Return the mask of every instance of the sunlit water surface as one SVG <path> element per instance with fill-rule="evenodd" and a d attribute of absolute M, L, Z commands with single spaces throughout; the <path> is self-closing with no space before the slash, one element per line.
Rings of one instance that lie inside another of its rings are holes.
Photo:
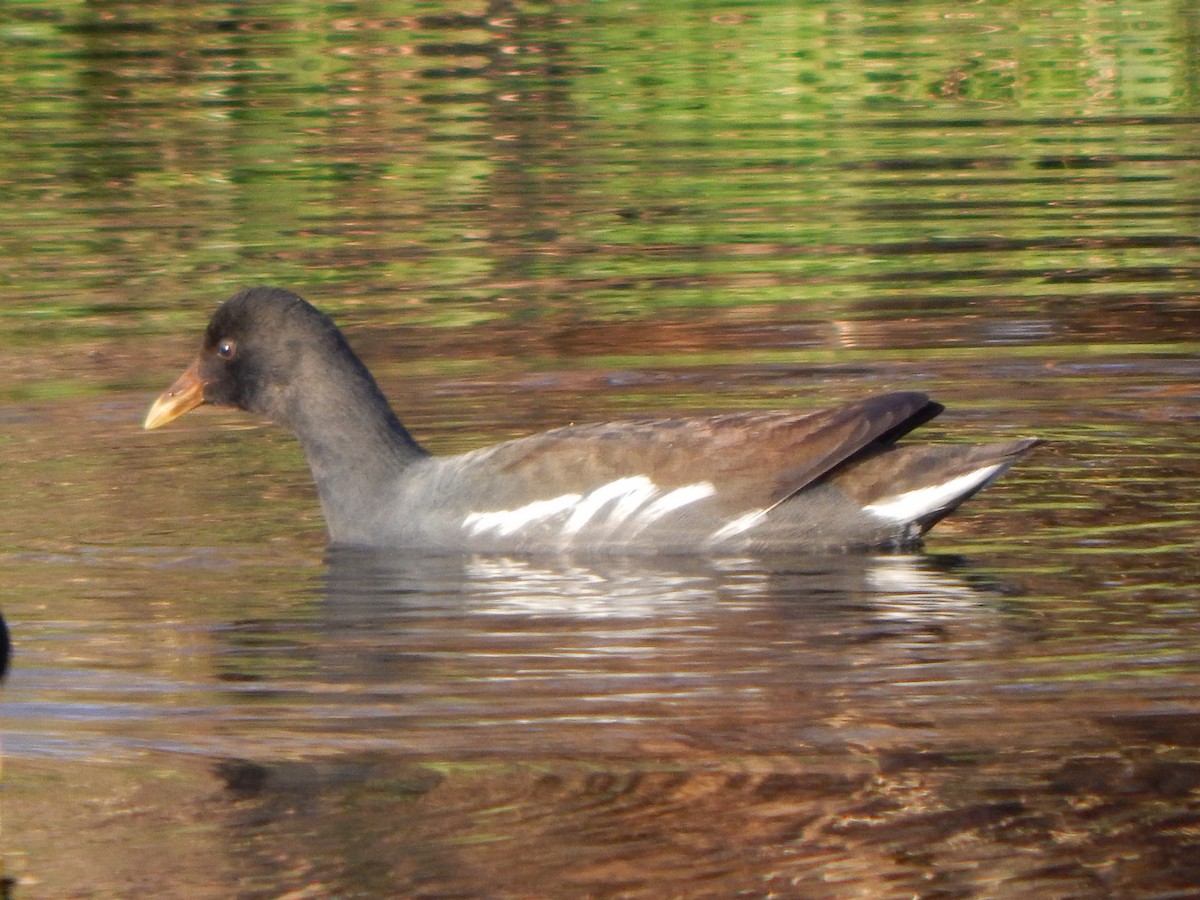
<path fill-rule="evenodd" d="M 1156 2 L 1020 10 L 1001 4 L 744 3 L 725 13 L 690 4 L 414 9 L 381 2 L 317 11 L 298 4 L 43 4 L 0 10 L 0 42 L 14 62 L 0 76 L 0 329 L 0 499 L 0 602 L 16 647 L 3 698 L 2 860 L 18 897 L 1177 897 L 1200 890 L 1200 408 L 1199 395 L 1200 97 L 1195 4 Z M 574 421 L 757 408 L 811 409 L 889 388 L 926 389 L 949 409 L 922 431 L 939 440 L 1044 437 L 1049 443 L 905 556 L 615 559 L 327 555 L 308 473 L 290 436 L 236 412 L 198 410 L 159 434 L 139 431 L 144 408 L 187 362 L 214 303 L 256 281 L 294 287 L 337 317 L 419 440 L 445 453 Z"/>

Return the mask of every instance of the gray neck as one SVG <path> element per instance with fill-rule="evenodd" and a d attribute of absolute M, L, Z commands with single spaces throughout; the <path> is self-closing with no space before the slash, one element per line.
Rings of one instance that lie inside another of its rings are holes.
<path fill-rule="evenodd" d="M 359 363 L 355 370 L 329 373 L 322 379 L 308 379 L 304 382 L 314 394 L 292 400 L 285 423 L 296 433 L 312 473 L 331 541 L 340 544 L 364 544 L 373 524 L 383 510 L 398 478 L 410 465 L 428 456 L 397 419 L 369 374 Z"/>

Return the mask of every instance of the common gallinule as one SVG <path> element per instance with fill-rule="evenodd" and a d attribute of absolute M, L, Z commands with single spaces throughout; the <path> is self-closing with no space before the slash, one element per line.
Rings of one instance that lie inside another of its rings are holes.
<path fill-rule="evenodd" d="M 432 456 L 417 444 L 394 414 L 375 381 L 329 318 L 292 292 L 259 286 L 240 292 L 219 306 L 207 328 L 199 356 L 150 408 L 144 427 L 160 427 L 202 403 L 230 405 L 268 416 L 296 433 L 310 466 L 332 544 L 386 548 L 519 552 L 557 551 L 738 552 L 897 547 L 915 543 L 928 528 L 996 478 L 1038 442 L 1032 439 L 982 445 L 896 445 L 897 439 L 939 414 L 944 407 L 916 391 L 882 394 L 815 413 L 771 412 L 569 426 L 453 456 Z"/>

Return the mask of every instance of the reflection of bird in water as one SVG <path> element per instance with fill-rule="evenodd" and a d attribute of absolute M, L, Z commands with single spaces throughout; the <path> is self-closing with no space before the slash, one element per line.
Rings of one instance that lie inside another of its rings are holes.
<path fill-rule="evenodd" d="M 651 620 L 661 627 L 678 614 L 689 618 L 771 603 L 790 610 L 800 601 L 807 613 L 865 604 L 870 610 L 912 621 L 978 614 L 979 608 L 1004 592 L 965 572 L 963 559 L 925 555 L 803 554 L 770 557 L 632 556 L 622 558 L 553 556 L 418 554 L 400 556 L 381 550 L 339 548 L 328 553 L 327 600 L 336 621 L 345 623 L 360 615 L 390 615 L 406 607 L 397 598 L 410 598 L 410 605 L 484 615 L 550 616 L 577 619 Z"/>

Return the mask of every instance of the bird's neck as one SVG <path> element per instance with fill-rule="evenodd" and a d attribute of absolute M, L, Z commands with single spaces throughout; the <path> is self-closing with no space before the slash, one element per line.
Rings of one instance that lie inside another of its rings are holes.
<path fill-rule="evenodd" d="M 391 494 L 398 479 L 409 466 L 428 456 L 399 421 L 369 374 L 361 367 L 355 371 L 339 373 L 344 377 L 316 381 L 316 395 L 291 404 L 288 423 L 299 439 L 314 480 L 331 542 L 339 544 L 363 543 L 372 522 L 377 518 L 385 498 Z"/>

